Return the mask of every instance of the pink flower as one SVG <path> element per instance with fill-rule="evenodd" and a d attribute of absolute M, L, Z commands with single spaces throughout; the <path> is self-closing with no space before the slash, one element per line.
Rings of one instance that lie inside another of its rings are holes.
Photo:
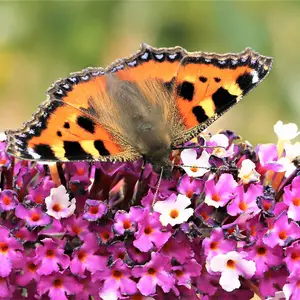
<path fill-rule="evenodd" d="M 26 206 L 22 204 L 19 204 L 16 209 L 15 212 L 16 216 L 26 221 L 26 225 L 31 228 L 33 228 L 37 226 L 44 226 L 49 225 L 52 221 L 52 220 L 49 215 L 48 215 L 43 211 L 41 206 L 31 207 Z"/>
<path fill-rule="evenodd" d="M 103 215 L 107 213 L 107 205 L 104 203 L 100 201 L 96 200 L 87 199 L 85 203 L 83 218 L 86 220 L 91 221 L 96 221 L 100 219 Z"/>
<path fill-rule="evenodd" d="M 22 265 L 23 254 L 22 253 L 23 247 L 14 237 L 10 236 L 10 233 L 8 229 L 2 226 L 0 226 L 0 263 L 1 261 L 0 275 L 1 277 L 5 277 L 9 275 L 11 273 L 12 269 L 17 267 L 21 267 Z"/>
<path fill-rule="evenodd" d="M 170 237 L 172 233 L 162 231 L 163 228 L 159 220 L 159 213 L 150 213 L 148 209 L 145 209 L 142 216 L 143 222 L 138 223 L 138 229 L 135 235 L 135 240 L 133 243 L 133 245 L 143 252 L 146 252 L 150 250 L 155 246 L 159 248 L 165 244 Z"/>
<path fill-rule="evenodd" d="M 113 300 L 118 299 L 121 294 L 125 296 L 128 295 L 134 295 L 137 291 L 136 284 L 131 278 L 130 280 L 131 274 L 129 267 L 125 264 L 118 258 L 110 267 L 102 271 L 97 271 L 92 280 L 104 280 L 104 283 L 100 290 L 99 294 L 102 299 L 107 300 Z"/>
<path fill-rule="evenodd" d="M 292 182 L 293 183 L 289 185 L 284 188 L 284 192 L 283 199 L 284 203 L 288 206 L 288 217 L 294 220 L 295 221 L 300 221 L 300 177 L 296 177 Z"/>
<path fill-rule="evenodd" d="M 52 239 L 48 238 L 42 240 L 44 246 L 40 245 L 36 247 L 36 255 L 34 259 L 35 264 L 40 264 L 37 270 L 38 274 L 43 275 L 48 275 L 54 272 L 57 272 L 61 270 L 65 270 L 69 266 L 70 262 L 70 257 L 65 254 L 63 249 L 59 247 L 59 244 L 55 243 Z"/>
<path fill-rule="evenodd" d="M 226 239 L 225 238 L 223 231 L 221 228 L 215 228 L 211 233 L 210 237 L 208 239 L 208 237 L 203 240 L 203 244 L 204 252 L 207 257 L 208 262 L 213 257 L 219 254 L 227 253 L 228 252 L 234 250 L 237 245 L 237 243 L 236 242 L 232 240 Z"/>
<path fill-rule="evenodd" d="M 206 193 L 205 202 L 206 204 L 212 206 L 216 207 L 216 208 L 225 206 L 227 203 L 235 197 L 235 192 L 236 188 L 238 185 L 231 174 L 222 174 L 216 184 L 214 179 L 208 180 L 205 184 L 205 195 Z"/>
<path fill-rule="evenodd" d="M 273 248 L 277 245 L 284 246 L 295 239 L 299 238 L 300 234 L 300 229 L 298 225 L 294 222 L 293 221 L 289 222 L 288 223 L 288 218 L 286 213 L 284 211 L 275 221 L 271 226 L 263 239 L 264 243 Z"/>
<path fill-rule="evenodd" d="M 290 273 L 291 273 L 296 270 L 300 270 L 300 244 L 299 242 L 295 242 L 290 246 L 285 249 L 286 258 L 285 256 L 284 261 L 285 262 Z"/>
<path fill-rule="evenodd" d="M 124 211 L 120 210 L 115 214 L 115 218 L 114 229 L 120 236 L 126 232 L 135 232 L 137 226 L 137 222 L 140 220 L 143 213 L 143 209 L 140 207 L 131 207 L 129 212 Z"/>
<path fill-rule="evenodd" d="M 65 273 L 57 273 L 47 276 L 42 276 L 38 284 L 37 288 L 39 295 L 43 295 L 47 293 L 51 300 L 66 300 L 68 299 L 66 295 L 74 295 L 81 292 L 82 286 L 78 283 L 74 277 L 69 276 Z"/>
<path fill-rule="evenodd" d="M 87 233 L 82 238 L 83 242 L 84 242 L 82 246 L 76 249 L 73 253 L 72 258 L 73 258 L 70 264 L 70 269 L 73 274 L 81 277 L 85 277 L 85 271 L 87 270 L 91 272 L 91 274 L 95 273 L 96 271 L 105 269 L 107 262 L 107 257 L 94 254 L 98 251 L 98 246 L 99 246 L 96 235 L 92 233 Z"/>
<path fill-rule="evenodd" d="M 19 202 L 17 198 L 17 193 L 12 190 L 4 190 L 0 192 L 0 212 L 5 211 L 9 211 L 13 209 L 17 206 Z"/>
<path fill-rule="evenodd" d="M 263 187 L 261 185 L 257 185 L 251 184 L 249 188 L 248 188 L 246 192 L 244 192 L 244 187 L 242 186 L 237 187 L 235 193 L 236 193 L 236 197 L 228 204 L 227 209 L 228 214 L 235 216 L 239 214 L 255 214 L 259 212 L 260 210 L 257 205 L 256 202 L 256 198 L 261 195 L 262 195 L 263 191 Z"/>
<path fill-rule="evenodd" d="M 165 293 L 169 292 L 174 285 L 176 279 L 170 274 L 171 268 L 171 264 L 169 259 L 157 253 L 153 252 L 151 256 L 151 261 L 142 266 L 135 266 L 132 271 L 133 277 L 140 278 L 137 287 L 142 294 L 146 296 L 152 295 L 155 293 L 157 285 L 161 287 Z"/>

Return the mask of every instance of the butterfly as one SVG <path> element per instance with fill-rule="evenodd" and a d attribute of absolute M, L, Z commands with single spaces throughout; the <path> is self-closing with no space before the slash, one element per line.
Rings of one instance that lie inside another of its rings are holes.
<path fill-rule="evenodd" d="M 272 58 L 263 56 L 249 48 L 240 53 L 221 54 L 202 52 L 188 52 L 181 47 L 167 48 L 154 48 L 144 43 L 135 54 L 118 60 L 106 68 L 87 68 L 55 82 L 47 91 L 47 100 L 41 104 L 30 120 L 24 123 L 22 128 L 14 131 L 7 130 L 7 152 L 18 158 L 29 160 L 69 162 L 67 161 L 134 161 L 141 158 L 152 164 L 154 170 L 159 170 L 163 167 L 166 174 L 170 173 L 172 166 L 169 156 L 172 150 L 195 137 L 237 103 L 266 77 L 272 66 Z"/>

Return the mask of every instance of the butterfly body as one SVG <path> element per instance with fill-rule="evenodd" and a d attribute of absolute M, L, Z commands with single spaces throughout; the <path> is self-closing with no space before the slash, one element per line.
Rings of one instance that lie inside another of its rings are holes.
<path fill-rule="evenodd" d="M 161 166 L 169 172 L 171 168 L 169 156 L 173 148 L 195 137 L 239 101 L 245 95 L 265 78 L 272 66 L 272 58 L 263 56 L 248 48 L 237 54 L 220 54 L 201 52 L 188 52 L 181 47 L 167 48 L 154 48 L 142 43 L 140 50 L 132 56 L 118 60 L 107 68 L 89 68 L 77 73 L 71 74 L 68 78 L 59 80 L 53 84 L 47 92 L 48 97 L 29 121 L 24 123 L 21 129 L 6 132 L 8 139 L 7 151 L 13 155 L 23 159 L 49 161 L 132 161 L 142 158 L 151 163 L 157 171 Z"/>

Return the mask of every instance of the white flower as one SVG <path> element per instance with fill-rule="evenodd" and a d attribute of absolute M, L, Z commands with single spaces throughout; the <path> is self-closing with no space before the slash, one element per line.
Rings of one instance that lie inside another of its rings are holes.
<path fill-rule="evenodd" d="M 64 186 L 62 185 L 61 185 L 57 188 L 52 188 L 48 197 L 46 197 L 45 201 L 47 209 L 47 214 L 55 218 L 56 219 L 66 218 L 70 216 L 74 213 L 76 206 L 76 201 L 74 197 L 72 200 L 69 200 L 69 196 Z"/>
<path fill-rule="evenodd" d="M 233 149 L 234 145 L 233 144 L 227 149 L 229 144 L 229 140 L 227 136 L 224 134 L 216 134 L 211 137 L 210 140 L 211 143 L 215 144 L 216 147 L 213 150 L 212 155 L 216 156 L 220 158 L 231 156 L 233 153 Z"/>
<path fill-rule="evenodd" d="M 194 210 L 191 208 L 187 208 L 191 203 L 190 199 L 184 195 L 179 194 L 177 197 L 173 194 L 167 199 L 163 201 L 159 201 L 155 203 L 153 207 L 154 211 L 160 213 L 160 221 L 163 226 L 167 226 L 169 224 L 172 226 L 186 222 L 193 214 Z"/>
<path fill-rule="evenodd" d="M 298 132 L 298 128 L 296 124 L 292 123 L 285 124 L 284 125 L 282 121 L 278 121 L 274 126 L 274 130 L 279 140 L 289 140 L 293 139 L 300 134 L 300 132 Z"/>
<path fill-rule="evenodd" d="M 184 149 L 181 153 L 181 157 L 183 164 L 182 168 L 183 168 L 188 175 L 188 176 L 193 177 L 198 177 L 202 176 L 210 170 L 211 164 L 210 166 L 209 161 L 210 155 L 204 150 L 203 149 L 201 156 L 197 160 L 197 154 L 196 150 L 192 149 Z"/>
<path fill-rule="evenodd" d="M 210 260 L 209 265 L 210 270 L 214 272 L 221 272 L 221 276 L 219 282 L 223 289 L 229 292 L 240 287 L 239 276 L 243 276 L 249 278 L 253 276 L 256 270 L 256 266 L 254 261 L 250 261 L 243 259 L 243 253 L 239 253 L 235 251 L 232 251 L 225 254 L 219 254 L 215 256 Z"/>
<path fill-rule="evenodd" d="M 252 183 L 254 182 L 258 182 L 260 178 L 260 174 L 255 170 L 255 165 L 250 159 L 246 159 L 242 161 L 241 169 L 239 171 L 238 177 L 242 180 L 244 184 Z"/>
<path fill-rule="evenodd" d="M 6 134 L 4 132 L 0 132 L 0 141 L 6 141 L 7 139 Z"/>

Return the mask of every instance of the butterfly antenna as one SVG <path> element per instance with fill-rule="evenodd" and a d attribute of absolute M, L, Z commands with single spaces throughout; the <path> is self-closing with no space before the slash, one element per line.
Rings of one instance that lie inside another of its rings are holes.
<path fill-rule="evenodd" d="M 173 147 L 172 150 L 177 150 L 192 149 L 204 149 L 206 148 L 211 149 L 218 148 L 222 148 L 226 150 L 226 147 L 220 146 L 204 146 L 196 145 L 194 146 L 185 146 Z"/>
<path fill-rule="evenodd" d="M 197 168 L 206 169 L 215 173 L 221 172 L 224 171 L 232 171 L 234 172 L 238 170 L 238 168 L 232 168 L 224 166 L 216 167 L 212 166 L 212 167 L 193 166 L 181 165 L 174 165 L 174 167 L 180 168 L 184 167 L 189 168 Z"/>
<path fill-rule="evenodd" d="M 163 174 L 163 167 L 161 167 L 161 170 L 159 178 L 157 183 L 157 187 L 154 195 L 153 202 L 154 204 L 156 201 L 158 193 L 162 178 Z"/>

